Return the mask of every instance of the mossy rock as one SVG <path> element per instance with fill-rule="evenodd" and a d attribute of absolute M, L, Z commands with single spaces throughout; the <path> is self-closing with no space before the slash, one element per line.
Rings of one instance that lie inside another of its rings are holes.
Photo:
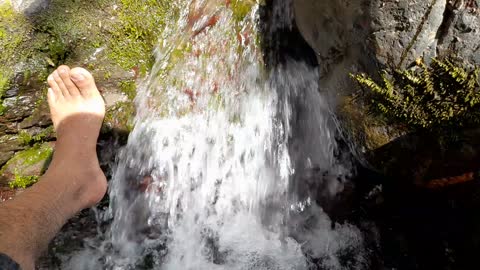
<path fill-rule="evenodd" d="M 45 142 L 53 140 L 56 136 L 53 125 L 46 128 L 37 127 L 33 127 L 28 129 L 21 130 L 16 137 L 18 142 L 21 145 L 26 147 L 33 146 L 36 144 Z"/>
<path fill-rule="evenodd" d="M 118 132 L 122 133 L 129 132 L 133 129 L 133 125 L 135 113 L 135 107 L 134 103 L 130 101 L 124 102 L 118 102 L 113 106 L 107 109 L 103 127 L 102 128 L 102 133 Z"/>
<path fill-rule="evenodd" d="M 404 129 L 399 126 L 389 125 L 380 117 L 374 115 L 369 112 L 367 107 L 361 101 L 350 96 L 347 96 L 342 99 L 338 107 L 338 114 L 347 137 L 363 152 L 365 152 L 377 149 L 387 144 L 405 133 Z"/>
<path fill-rule="evenodd" d="M 0 137 L 0 166 L 2 166 L 3 165 L 13 157 L 15 153 L 15 151 L 23 150 L 24 148 L 19 140 L 17 135 L 5 135 Z"/>
<path fill-rule="evenodd" d="M 53 153 L 54 143 L 50 142 L 40 144 L 16 153 L 13 158 L 8 161 L 2 168 L 0 171 L 0 186 L 9 186 L 13 188 L 25 188 L 36 182 L 41 175 L 46 171 L 50 162 Z"/>

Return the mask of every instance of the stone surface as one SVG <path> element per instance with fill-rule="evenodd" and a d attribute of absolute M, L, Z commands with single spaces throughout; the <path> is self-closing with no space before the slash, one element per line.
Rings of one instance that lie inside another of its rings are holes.
<path fill-rule="evenodd" d="M 37 100 L 34 96 L 28 95 L 23 96 L 19 96 L 15 97 L 7 98 L 3 100 L 3 105 L 5 108 L 5 112 L 3 117 L 10 122 L 18 121 L 26 118 L 31 115 L 35 108 L 35 101 Z"/>
<path fill-rule="evenodd" d="M 453 6 L 447 6 L 446 18 L 444 18 L 445 26 L 442 30 L 437 48 L 441 53 L 454 52 L 468 61 L 473 64 L 480 65 L 480 0 L 475 3 L 476 10 L 465 6 L 456 8 Z"/>
<path fill-rule="evenodd" d="M 16 153 L 13 158 L 8 161 L 2 168 L 0 171 L 0 186 L 6 187 L 10 182 L 14 181 L 17 176 L 21 177 L 38 176 L 42 175 L 46 170 L 50 161 L 52 152 L 55 144 L 52 142 L 47 142 L 22 151 Z"/>
<path fill-rule="evenodd" d="M 13 178 L 15 161 L 25 148 L 55 140 L 46 97 L 46 76 L 61 64 L 85 67 L 94 73 L 97 84 L 106 101 L 108 116 L 100 144 L 101 151 L 114 151 L 114 149 L 102 149 L 103 144 L 118 149 L 116 139 L 124 143 L 131 127 L 131 119 L 134 115 L 133 102 L 135 95 L 135 82 L 145 74 L 151 54 L 142 52 L 154 50 L 139 41 L 145 47 L 120 45 L 130 43 L 130 36 L 123 32 L 122 23 L 137 23 L 137 17 L 144 17 L 138 8 L 142 3 L 125 11 L 119 3 L 96 1 L 92 2 L 52 0 L 0 0 L 0 5 L 9 4 L 3 7 L 0 25 L 0 67 L 0 79 L 6 78 L 7 83 L 0 86 L 0 102 L 3 106 L 0 112 L 0 167 L 6 164 L 1 185 L 5 185 Z M 129 31 L 145 31 L 143 24 L 129 29 Z M 121 12 L 122 18 L 117 17 Z"/>
<path fill-rule="evenodd" d="M 18 128 L 21 129 L 25 129 L 33 127 L 45 127 L 49 126 L 53 124 L 50 117 L 50 111 L 49 113 L 48 103 L 44 100 L 38 104 L 28 117 L 23 119 L 22 121 L 18 123 Z"/>
<path fill-rule="evenodd" d="M 321 76 L 320 83 L 321 91 L 328 92 L 340 105 L 338 111 L 341 119 L 346 119 L 346 131 L 360 149 L 370 150 L 375 149 L 397 138 L 401 132 L 381 124 L 370 117 L 358 117 L 368 114 L 362 98 L 368 99 L 365 92 L 350 78 L 349 74 L 363 72 L 375 77 L 385 67 L 404 68 L 411 66 L 421 56 L 428 63 L 432 57 L 454 54 L 462 59 L 469 65 L 480 65 L 480 11 L 478 1 L 469 0 L 461 1 L 446 1 L 398 0 L 394 1 L 374 0 L 370 1 L 360 0 L 325 1 L 307 0 L 293 0 L 297 25 L 304 38 L 316 52 Z M 357 102 L 347 103 L 342 100 L 346 96 L 356 97 Z M 352 119 L 355 120 L 355 129 L 351 128 Z"/>
<path fill-rule="evenodd" d="M 406 67 L 420 57 L 429 58 L 454 52 L 473 64 L 480 64 L 480 20 L 478 3 L 471 0 L 465 1 L 447 1 L 437 0 L 433 1 L 411 0 L 386 1 L 380 0 L 369 1 L 359 0 L 350 0 L 327 2 L 308 0 L 294 0 L 294 4 L 297 24 L 306 40 L 318 54 L 321 68 L 328 73 L 334 72 L 336 67 L 344 67 L 348 70 L 356 69 L 345 64 L 348 63 L 361 64 L 362 52 L 372 56 L 380 66 Z"/>
<path fill-rule="evenodd" d="M 368 66 L 369 60 L 365 46 L 365 41 L 370 33 L 368 12 L 363 9 L 363 0 L 335 1 L 294 0 L 295 18 L 298 27 L 303 36 L 317 54 L 322 80 L 322 87 L 339 89 L 337 84 L 341 84 L 348 79 L 348 71 L 354 66 L 361 64 Z"/>
<path fill-rule="evenodd" d="M 18 136 L 14 135 L 5 135 L 1 137 L 0 138 L 0 166 L 2 166 L 11 158 L 12 158 L 15 152 L 24 149 L 24 148 L 21 144 L 18 138 Z"/>
<path fill-rule="evenodd" d="M 387 66 L 402 67 L 405 65 L 409 65 L 417 59 L 422 57 L 429 58 L 436 56 L 436 48 L 438 41 L 437 36 L 444 19 L 443 17 L 446 7 L 446 1 L 439 0 L 432 3 L 432 1 L 417 1 L 402 0 L 398 1 L 373 1 L 370 7 L 372 14 L 372 45 L 378 60 L 382 65 Z"/>

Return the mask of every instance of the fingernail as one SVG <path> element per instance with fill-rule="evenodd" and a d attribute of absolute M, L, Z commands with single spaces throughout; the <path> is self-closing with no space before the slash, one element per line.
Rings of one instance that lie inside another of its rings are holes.
<path fill-rule="evenodd" d="M 71 75 L 71 79 L 75 81 L 81 81 L 85 79 L 85 76 L 81 75 L 83 74 L 78 74 L 76 73 Z"/>
<path fill-rule="evenodd" d="M 63 68 L 59 68 L 59 73 L 61 74 L 65 74 L 66 73 L 66 69 Z"/>

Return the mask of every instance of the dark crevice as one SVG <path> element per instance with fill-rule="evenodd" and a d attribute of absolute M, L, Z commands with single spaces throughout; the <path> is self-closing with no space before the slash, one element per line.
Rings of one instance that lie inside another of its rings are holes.
<path fill-rule="evenodd" d="M 298 62 L 302 62 L 312 67 L 317 67 L 318 64 L 315 52 L 308 44 L 302 36 L 294 21 L 292 21 L 290 25 L 285 25 L 279 28 L 279 19 L 275 6 L 284 5 L 283 0 L 267 0 L 260 10 L 260 21 L 262 40 L 262 49 L 264 56 L 265 63 L 269 69 L 285 64 L 289 60 L 293 60 Z"/>
<path fill-rule="evenodd" d="M 454 8 L 447 0 L 447 4 L 443 15 L 443 20 L 438 30 L 435 38 L 437 39 L 439 44 L 443 44 L 446 37 L 447 37 L 449 29 L 450 29 L 455 17 Z"/>

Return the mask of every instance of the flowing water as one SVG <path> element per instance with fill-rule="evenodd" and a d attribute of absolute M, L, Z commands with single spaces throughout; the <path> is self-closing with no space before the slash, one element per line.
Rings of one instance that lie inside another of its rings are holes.
<path fill-rule="evenodd" d="M 110 206 L 98 214 L 100 221 L 110 221 L 107 230 L 99 230 L 99 236 L 88 241 L 85 249 L 71 256 L 64 264 L 64 269 L 363 269 L 367 267 L 362 236 L 356 227 L 346 224 L 334 224 L 315 201 L 318 194 L 332 196 L 342 190 L 349 172 L 349 167 L 338 160 L 335 125 L 328 98 L 319 93 L 317 70 L 300 61 L 290 60 L 268 67 L 261 51 L 260 5 L 246 0 L 250 10 L 245 18 L 239 16 L 227 1 L 214 0 L 208 1 L 183 0 L 176 2 L 171 16 L 177 18 L 166 27 L 156 52 L 157 63 L 138 92 L 136 124 L 125 148 L 119 153 L 109 190 Z M 267 32 L 290 27 L 292 13 L 286 1 L 273 7 L 273 24 Z M 310 175 L 312 171 L 319 172 L 320 178 Z"/>

